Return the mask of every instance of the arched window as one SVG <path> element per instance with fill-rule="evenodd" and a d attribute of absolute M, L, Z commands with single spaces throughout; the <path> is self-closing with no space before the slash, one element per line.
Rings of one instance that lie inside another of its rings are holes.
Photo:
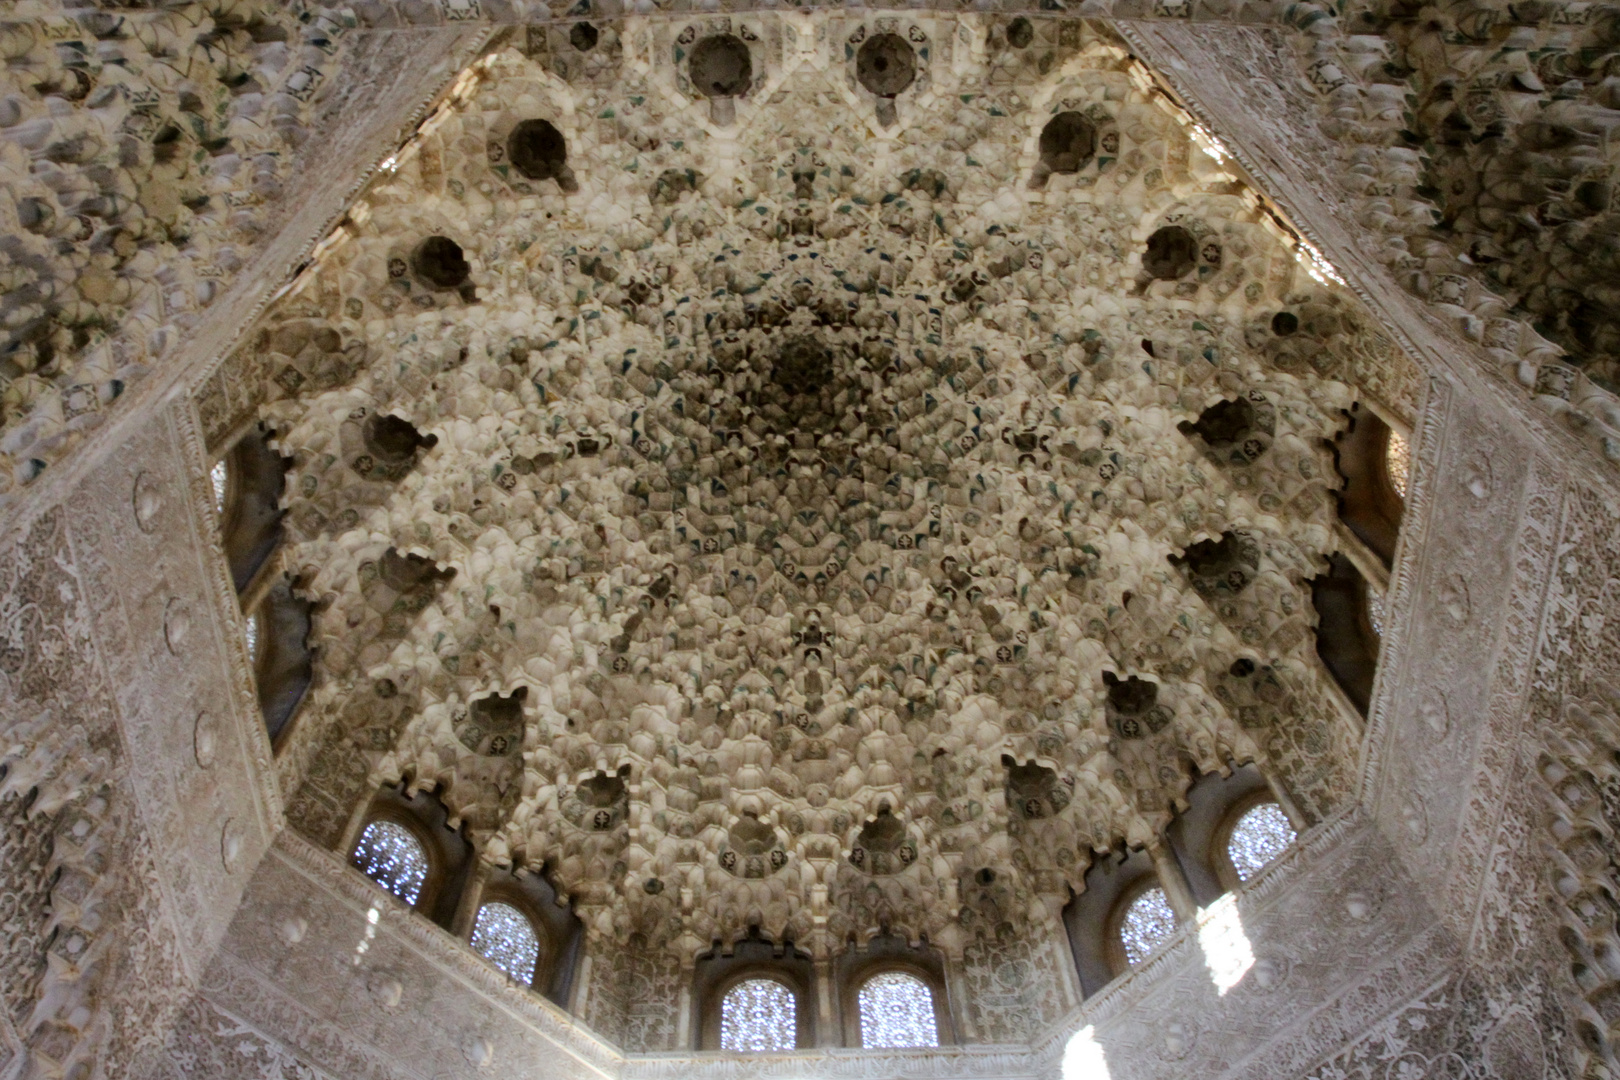
<path fill-rule="evenodd" d="M 1176 927 L 1176 919 L 1162 888 L 1154 886 L 1139 893 L 1126 907 L 1119 929 L 1119 935 L 1128 964 L 1135 965 L 1145 959 Z"/>
<path fill-rule="evenodd" d="M 290 459 L 285 459 L 269 444 L 273 433 L 261 424 L 245 434 L 211 470 L 210 477 L 219 512 L 222 543 L 233 581 L 239 594 L 247 593 L 270 561 L 284 535 L 283 513 L 280 504 Z"/>
<path fill-rule="evenodd" d="M 1300 811 L 1285 808 L 1288 792 L 1280 783 L 1269 782 L 1254 762 L 1234 767 L 1229 775 L 1200 774 L 1184 793 L 1186 808 L 1177 812 L 1164 832 L 1196 906 L 1206 907 L 1240 886 L 1294 839 L 1295 819 Z"/>
<path fill-rule="evenodd" d="M 429 864 L 424 846 L 408 827 L 389 821 L 374 821 L 364 829 L 354 854 L 354 862 L 367 876 L 408 904 L 415 905 L 428 874 Z"/>
<path fill-rule="evenodd" d="M 521 984 L 529 985 L 533 982 L 540 949 L 538 937 L 529 919 L 514 906 L 499 901 L 483 904 L 478 913 L 471 941 L 473 949 Z"/>
<path fill-rule="evenodd" d="M 1266 802 L 1255 806 L 1243 813 L 1232 829 L 1226 850 L 1232 865 L 1240 881 L 1247 881 L 1286 849 L 1296 838 L 1295 831 L 1278 803 Z"/>
<path fill-rule="evenodd" d="M 726 993 L 722 1001 L 720 1024 L 720 1049 L 728 1051 L 769 1051 L 792 1050 L 797 1046 L 797 1002 L 791 989 L 782 983 L 769 978 L 751 978 L 740 982 Z"/>
<path fill-rule="evenodd" d="M 1328 572 L 1310 580 L 1312 602 L 1317 615 L 1316 649 L 1325 666 L 1351 703 L 1364 717 L 1367 713 L 1375 680 L 1381 636 L 1375 631 L 1370 602 L 1376 591 L 1350 557 L 1340 550 L 1328 556 Z"/>
<path fill-rule="evenodd" d="M 1084 996 L 1094 995 L 1150 953 L 1176 926 L 1176 918 L 1160 885 L 1155 855 L 1145 847 L 1120 851 L 1094 857 L 1084 876 L 1083 887 L 1064 909 L 1063 918 Z"/>
<path fill-rule="evenodd" d="M 858 993 L 861 1043 L 864 1048 L 892 1048 L 935 1047 L 940 1044 L 932 992 L 920 978 L 900 972 L 891 971 L 877 974 L 866 980 Z"/>
<path fill-rule="evenodd" d="M 257 683 L 262 714 L 273 744 L 281 737 L 301 704 L 314 679 L 313 653 L 309 640 L 313 626 L 313 603 L 294 593 L 294 582 L 280 574 L 247 616 L 245 632 Z"/>
<path fill-rule="evenodd" d="M 376 792 L 361 820 L 367 823 L 353 847 L 352 864 L 439 926 L 469 940 L 471 918 L 456 924 L 474 859 L 472 845 L 458 828 L 449 827 L 449 811 L 432 789 L 425 788 L 408 795 L 403 781 L 399 787 L 386 787 Z M 469 904 L 465 916 L 474 914 Z M 488 896 L 491 901 L 504 897 Z"/>
<path fill-rule="evenodd" d="M 1368 408 L 1356 406 L 1350 411 L 1350 427 L 1333 442 L 1337 468 L 1345 484 L 1338 493 L 1338 514 L 1346 525 L 1386 567 L 1391 566 L 1403 513 L 1411 453 L 1406 439 Z"/>

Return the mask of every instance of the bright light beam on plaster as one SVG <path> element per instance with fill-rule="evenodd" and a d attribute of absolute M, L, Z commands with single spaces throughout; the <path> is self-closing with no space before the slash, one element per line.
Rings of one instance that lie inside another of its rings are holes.
<path fill-rule="evenodd" d="M 1201 125 L 1196 123 L 1190 123 L 1190 130 L 1194 141 L 1218 164 L 1223 164 L 1231 157 L 1230 153 L 1224 145 L 1216 136 Z"/>
<path fill-rule="evenodd" d="M 1065 1047 L 1061 1065 L 1061 1080 L 1112 1080 L 1103 1048 L 1095 1037 L 1094 1027 L 1088 1024 L 1073 1035 Z"/>
<path fill-rule="evenodd" d="M 1197 923 L 1199 944 L 1212 980 L 1219 994 L 1223 996 L 1240 981 L 1255 963 L 1252 947 L 1243 927 L 1235 896 L 1229 893 L 1199 912 Z"/>
<path fill-rule="evenodd" d="M 1312 245 L 1300 239 L 1296 246 L 1295 254 L 1310 276 L 1321 284 L 1333 283 L 1342 286 L 1346 285 L 1345 281 L 1332 264 Z"/>
<path fill-rule="evenodd" d="M 352 959 L 352 963 L 357 966 L 361 963 L 361 959 L 369 949 L 371 942 L 375 939 L 376 931 L 380 916 L 380 912 L 377 906 L 373 905 L 367 912 L 367 924 L 364 936 L 355 949 L 355 955 Z"/>
<path fill-rule="evenodd" d="M 1143 93 L 1151 95 L 1188 131 L 1190 139 L 1218 163 L 1223 166 L 1233 155 L 1217 137 L 1194 118 L 1159 80 L 1152 70 L 1139 60 L 1133 60 L 1128 68 L 1129 75 Z M 1288 239 L 1292 239 L 1295 258 L 1318 284 L 1348 285 L 1328 259 L 1312 245 L 1298 236 L 1298 231 L 1285 224 L 1277 211 L 1256 191 L 1251 190 L 1256 206 L 1264 206 L 1279 226 L 1289 234 Z"/>

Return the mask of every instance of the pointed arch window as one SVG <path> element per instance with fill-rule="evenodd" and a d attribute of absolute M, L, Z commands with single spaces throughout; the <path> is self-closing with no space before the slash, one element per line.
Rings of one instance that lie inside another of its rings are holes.
<path fill-rule="evenodd" d="M 1273 802 L 1265 802 L 1254 806 L 1243 814 L 1233 826 L 1227 845 L 1227 854 L 1240 881 L 1247 881 L 1284 851 L 1296 838 L 1295 830 L 1279 805 Z"/>
<path fill-rule="evenodd" d="M 792 1050 L 797 1046 L 797 1003 L 793 991 L 781 982 L 767 978 L 751 978 L 738 983 L 727 992 L 722 1000 L 720 1024 L 721 1050 L 758 1052 Z"/>
<path fill-rule="evenodd" d="M 314 680 L 314 651 L 310 641 L 314 626 L 314 603 L 297 593 L 297 583 L 283 572 L 270 580 L 258 601 L 244 609 L 246 642 L 254 671 L 262 714 L 273 746 L 278 745 L 291 724 Z"/>
<path fill-rule="evenodd" d="M 428 874 L 429 864 L 426 851 L 420 840 L 405 826 L 389 821 L 374 821 L 365 828 L 354 854 L 355 864 L 373 881 L 408 904 L 415 906 Z"/>
<path fill-rule="evenodd" d="M 1176 927 L 1176 919 L 1162 887 L 1152 886 L 1139 893 L 1126 907 L 1120 924 L 1119 937 L 1128 963 L 1133 966 L 1146 959 L 1159 944 L 1173 933 Z"/>
<path fill-rule="evenodd" d="M 285 535 L 284 514 L 281 504 L 291 459 L 283 458 L 271 444 L 275 432 L 262 424 L 245 433 L 210 470 L 210 479 L 217 508 L 222 545 L 237 594 L 247 594 L 269 565 Z"/>
<path fill-rule="evenodd" d="M 531 922 L 520 910 L 509 904 L 498 901 L 484 904 L 478 911 L 471 942 L 473 949 L 518 982 L 526 986 L 533 983 L 540 950 L 539 939 Z"/>
<path fill-rule="evenodd" d="M 866 980 L 858 993 L 861 1043 L 864 1048 L 893 1048 L 938 1047 L 939 1039 L 933 994 L 926 983 L 915 976 L 901 972 L 891 971 L 877 974 Z"/>

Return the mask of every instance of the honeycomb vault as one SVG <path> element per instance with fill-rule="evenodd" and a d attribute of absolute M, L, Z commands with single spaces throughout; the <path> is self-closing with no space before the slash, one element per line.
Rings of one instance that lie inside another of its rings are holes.
<path fill-rule="evenodd" d="M 0 1076 L 0 1080 L 828 1079 L 1603 1080 L 1620 1070 L 1615 998 L 1620 509 L 1611 287 L 1615 6 L 1105 0 L 911 5 L 908 10 L 639 0 L 15 0 L 0 13 Z"/>
<path fill-rule="evenodd" d="M 975 17 L 760 16 L 597 24 L 586 49 L 564 28 L 531 32 L 486 57 L 347 217 L 319 265 L 276 304 L 230 362 L 289 456 L 286 566 L 315 602 L 319 682 L 282 751 L 294 825 L 331 845 L 379 784 L 434 788 L 489 864 L 549 869 L 592 935 L 681 965 L 754 929 L 827 958 L 882 932 L 922 936 L 958 960 L 1032 948 L 1098 852 L 1153 839 L 1196 776 L 1256 760 L 1317 820 L 1347 800 L 1359 732 L 1315 659 L 1309 586 L 1335 544 L 1333 437 L 1363 395 L 1410 416 L 1409 369 L 1344 290 L 1309 275 L 1292 237 L 1114 38 L 1082 21 L 1023 21 L 1015 35 Z M 412 433 L 405 457 L 375 448 L 377 425 Z M 484 703 L 522 693 L 495 738 Z M 455 575 L 400 582 L 402 556 Z"/>

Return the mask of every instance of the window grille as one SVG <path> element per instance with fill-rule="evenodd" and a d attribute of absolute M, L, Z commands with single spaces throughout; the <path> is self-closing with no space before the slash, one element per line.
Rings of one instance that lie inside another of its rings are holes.
<path fill-rule="evenodd" d="M 1410 466 L 1410 447 L 1406 438 L 1396 431 L 1391 430 L 1386 451 L 1386 465 L 1391 484 L 1404 501 L 1407 495 Z"/>
<path fill-rule="evenodd" d="M 354 861 L 365 874 L 384 888 L 409 904 L 415 905 L 427 875 L 428 861 L 422 845 L 408 828 L 392 822 L 379 821 L 368 824 L 355 851 Z"/>
<path fill-rule="evenodd" d="M 228 475 L 226 462 L 222 459 L 212 467 L 210 474 L 217 511 L 223 512 L 225 505 Z"/>
<path fill-rule="evenodd" d="M 1384 630 L 1385 610 L 1383 596 L 1369 584 L 1366 588 L 1366 598 L 1369 621 L 1375 633 L 1382 637 Z"/>
<path fill-rule="evenodd" d="M 797 1044 L 796 1003 L 794 994 L 788 987 L 772 979 L 756 978 L 737 983 L 723 998 L 721 1012 L 721 1049 L 731 1051 L 768 1051 L 793 1050 Z"/>
<path fill-rule="evenodd" d="M 1233 829 L 1227 848 L 1229 858 L 1240 880 L 1246 881 L 1285 850 L 1296 839 L 1296 833 L 1280 807 L 1274 803 L 1263 803 L 1244 813 Z"/>
<path fill-rule="evenodd" d="M 516 908 L 503 902 L 490 902 L 479 909 L 471 941 L 472 948 L 520 983 L 527 985 L 533 982 L 539 954 L 539 942 L 531 922 Z"/>
<path fill-rule="evenodd" d="M 921 979 L 899 972 L 885 972 L 867 979 L 858 994 L 862 1046 L 869 1048 L 937 1047 L 939 1042 L 932 992 Z"/>
<path fill-rule="evenodd" d="M 1121 926 L 1120 934 L 1128 962 L 1134 965 L 1146 958 L 1156 946 L 1175 930 L 1176 919 L 1161 888 L 1154 887 L 1140 894 L 1128 907 Z"/>

